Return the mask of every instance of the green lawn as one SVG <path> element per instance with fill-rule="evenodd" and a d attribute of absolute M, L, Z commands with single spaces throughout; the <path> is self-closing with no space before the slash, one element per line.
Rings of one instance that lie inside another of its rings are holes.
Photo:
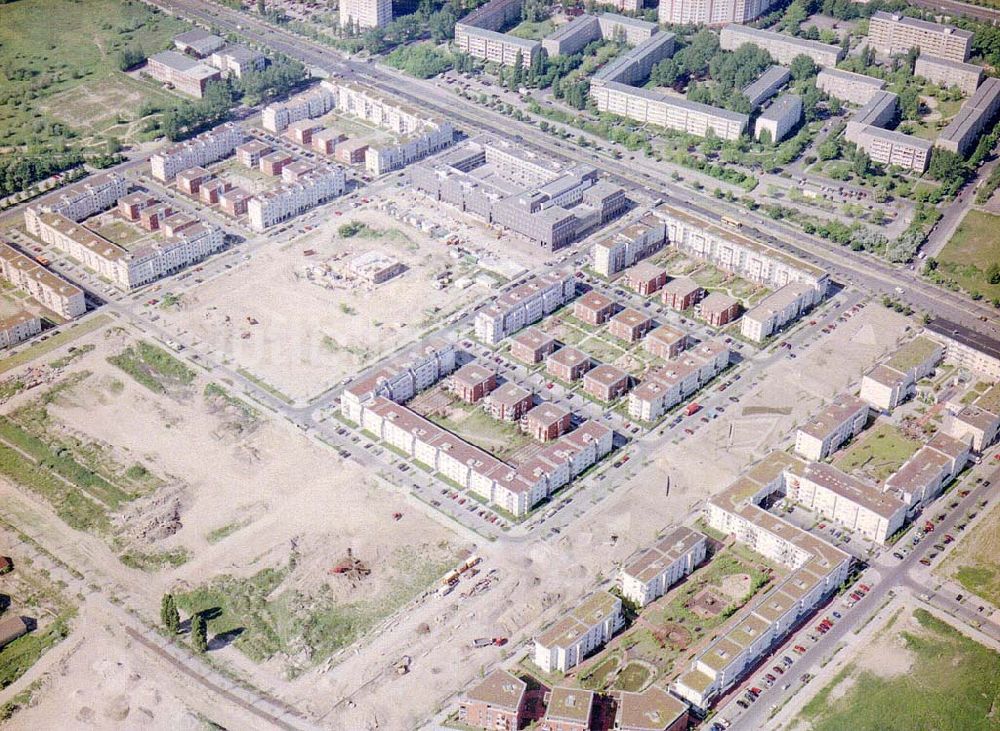
<path fill-rule="evenodd" d="M 128 347 L 121 354 L 107 358 L 109 362 L 126 372 L 139 383 L 155 393 L 163 393 L 188 386 L 193 382 L 195 373 L 180 361 L 161 348 L 145 341 L 141 341 L 132 346 Z"/>
<path fill-rule="evenodd" d="M 36 340 L 24 350 L 0 360 L 0 374 L 21 366 L 52 351 L 104 326 L 111 322 L 112 318 L 105 314 L 100 314 L 82 322 L 76 322 L 64 327 L 62 331 L 50 337 L 46 341 Z"/>
<path fill-rule="evenodd" d="M 937 258 L 940 270 L 951 278 L 955 279 L 962 288 L 969 292 L 978 292 L 988 299 L 1000 297 L 1000 281 L 994 283 L 990 282 L 987 271 L 991 264 L 1000 263 L 1000 234 L 997 229 L 1000 224 L 1000 216 L 970 209 L 961 223 L 952 238 L 942 250 Z"/>
<path fill-rule="evenodd" d="M 972 531 L 965 536 L 948 556 L 938 571 L 953 578 L 969 591 L 996 605 L 1000 605 L 1000 524 L 1000 503 L 990 509 L 990 513 L 982 518 Z"/>
<path fill-rule="evenodd" d="M 833 465 L 846 472 L 862 471 L 880 482 L 895 473 L 903 463 L 919 449 L 921 443 L 905 435 L 895 426 L 888 424 L 878 424 L 865 433 L 852 445 L 835 459 Z"/>
<path fill-rule="evenodd" d="M 482 409 L 477 408 L 460 412 L 449 418 L 433 415 L 428 417 L 433 421 L 462 439 L 483 449 L 500 459 L 504 460 L 523 447 L 533 442 L 530 436 L 523 433 L 515 424 L 494 419 Z"/>
<path fill-rule="evenodd" d="M 998 729 L 997 708 L 1000 703 L 1000 655 L 968 638 L 921 608 L 912 613 L 921 626 L 916 632 L 908 621 L 898 633 L 898 639 L 914 657 L 911 669 L 903 674 L 887 678 L 849 666 L 804 707 L 799 719 L 808 722 L 812 731 L 985 731 Z M 831 691 L 849 676 L 855 681 L 843 695 L 831 700 Z"/>
<path fill-rule="evenodd" d="M 550 19 L 534 22 L 525 20 L 518 25 L 511 29 L 508 33 L 514 36 L 530 40 L 540 40 L 551 33 L 555 28 L 554 22 Z"/>
<path fill-rule="evenodd" d="M 126 127 L 116 124 L 137 118 L 140 107 L 148 101 L 163 105 L 174 100 L 155 86 L 128 78 L 118 70 L 117 56 L 123 49 L 140 47 L 148 55 L 168 47 L 173 36 L 190 28 L 186 23 L 135 0 L 20 0 L 0 5 L 0 60 L 4 73 L 0 75 L 0 146 L 67 142 L 73 134 L 85 137 L 96 131 L 125 136 Z"/>

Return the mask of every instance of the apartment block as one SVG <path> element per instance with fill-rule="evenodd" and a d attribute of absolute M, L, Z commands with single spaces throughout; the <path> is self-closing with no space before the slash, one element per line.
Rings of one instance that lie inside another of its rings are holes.
<path fill-rule="evenodd" d="M 335 96 L 335 106 L 339 112 L 351 115 L 395 134 L 394 140 L 385 144 L 371 145 L 365 152 L 365 165 L 367 170 L 375 175 L 381 175 L 404 167 L 450 146 L 454 140 L 454 129 L 452 123 L 445 118 L 434 116 L 391 97 L 375 88 L 347 81 L 334 80 L 325 82 Z"/>
<path fill-rule="evenodd" d="M 221 80 L 221 72 L 208 64 L 177 52 L 168 50 L 153 55 L 148 58 L 145 70 L 153 78 L 195 98 L 203 98 L 209 84 Z"/>
<path fill-rule="evenodd" d="M 641 295 L 648 296 L 653 294 L 665 285 L 668 277 L 665 270 L 648 262 L 640 262 L 626 271 L 625 279 L 628 286 L 634 291 Z"/>
<path fill-rule="evenodd" d="M 497 668 L 466 692 L 460 699 L 458 709 L 458 721 L 463 724 L 492 731 L 518 731 L 525 716 L 526 683 L 507 671 Z"/>
<path fill-rule="evenodd" d="M 453 373 L 450 378 L 450 390 L 466 403 L 474 404 L 490 394 L 497 387 L 496 372 L 473 362 L 463 366 Z"/>
<path fill-rule="evenodd" d="M 973 64 L 941 58 L 925 54 L 921 54 L 915 61 L 914 74 L 948 88 L 957 87 L 966 95 L 972 95 L 978 87 L 983 75 L 983 68 Z"/>
<path fill-rule="evenodd" d="M 332 110 L 336 100 L 328 81 L 322 81 L 319 86 L 308 91 L 297 95 L 288 101 L 270 104 L 262 110 L 262 126 L 267 130 L 276 134 L 284 131 L 290 123 L 300 120 L 318 117 Z"/>
<path fill-rule="evenodd" d="M 522 423 L 523 430 L 539 442 L 547 442 L 558 438 L 569 430 L 572 416 L 569 411 L 555 404 L 549 403 L 542 403 L 528 411 Z"/>
<path fill-rule="evenodd" d="M 893 494 L 906 504 L 908 512 L 912 513 L 923 507 L 939 495 L 946 485 L 950 483 L 965 467 L 970 457 L 970 445 L 940 432 L 923 446 L 894 473 L 884 482 L 884 490 Z"/>
<path fill-rule="evenodd" d="M 985 376 L 992 381 L 1000 381 L 1000 342 L 964 326 L 937 317 L 926 328 L 926 332 L 945 346 L 945 362 L 974 371 Z"/>
<path fill-rule="evenodd" d="M 60 214 L 73 221 L 79 222 L 113 206 L 127 193 L 127 184 L 125 178 L 115 173 L 107 173 L 93 176 L 59 191 L 42 197 L 40 202 L 26 208 L 24 214 L 26 226 L 29 232 L 37 236 L 37 230 L 39 217 L 43 212 Z"/>
<path fill-rule="evenodd" d="M 247 214 L 249 201 L 252 195 L 248 192 L 238 188 L 233 188 L 222 193 L 219 198 L 219 204 L 223 211 L 229 215 L 235 217 L 241 216 Z"/>
<path fill-rule="evenodd" d="M 656 23 L 612 13 L 602 13 L 598 17 L 600 31 L 602 39 L 611 40 L 620 39 L 630 45 L 636 46 L 648 41 L 659 32 L 659 27 Z"/>
<path fill-rule="evenodd" d="M 826 459 L 842 445 L 859 434 L 864 430 L 869 414 L 869 404 L 859 398 L 845 394 L 840 394 L 828 405 L 796 431 L 795 452 L 809 460 L 819 461 Z"/>
<path fill-rule="evenodd" d="M 41 332 L 41 318 L 26 311 L 22 310 L 10 316 L 0 320 L 0 348 L 8 348 L 18 344 Z"/>
<path fill-rule="evenodd" d="M 532 278 L 499 296 L 493 303 L 477 313 L 475 321 L 475 336 L 482 342 L 493 345 L 553 312 L 569 301 L 575 294 L 575 279 L 571 273 L 548 272 Z"/>
<path fill-rule="evenodd" d="M 567 346 L 560 349 L 546 359 L 546 373 L 566 383 L 571 383 L 581 377 L 593 367 L 590 356 L 580 350 Z"/>
<path fill-rule="evenodd" d="M 712 292 L 698 306 L 698 312 L 701 318 L 713 327 L 722 327 L 734 321 L 739 317 L 741 310 L 741 302 L 735 298 L 721 292 Z"/>
<path fill-rule="evenodd" d="M 965 101 L 959 112 L 940 133 L 934 144 L 938 147 L 966 156 L 974 149 L 982 132 L 990 126 L 1000 110 L 1000 78 L 990 77 L 984 79 L 973 95 Z"/>
<path fill-rule="evenodd" d="M 702 137 L 711 134 L 725 140 L 737 140 L 747 128 L 749 116 L 681 98 L 615 81 L 600 80 L 595 77 L 591 84 L 591 95 L 599 111 L 618 115 L 637 121 Z"/>
<path fill-rule="evenodd" d="M 512 382 L 507 382 L 492 391 L 484 401 L 488 412 L 494 419 L 510 422 L 518 422 L 534 405 L 532 393 Z"/>
<path fill-rule="evenodd" d="M 682 331 L 669 325 L 661 325 L 652 330 L 643 341 L 643 345 L 647 352 L 661 359 L 668 360 L 676 358 L 684 349 L 687 343 L 687 335 Z"/>
<path fill-rule="evenodd" d="M 964 407 L 951 417 L 948 429 L 950 436 L 965 443 L 970 445 L 972 451 L 980 454 L 993 444 L 1000 433 L 1000 411 L 991 411 L 974 404 Z"/>
<path fill-rule="evenodd" d="M 534 663 L 545 672 L 557 671 L 565 673 L 606 643 L 624 624 L 621 600 L 609 592 L 601 591 L 589 597 L 567 615 L 535 639 Z"/>
<path fill-rule="evenodd" d="M 525 363 L 534 364 L 539 363 L 556 350 L 556 342 L 554 338 L 538 328 L 530 328 L 515 336 L 511 343 L 511 356 Z"/>
<path fill-rule="evenodd" d="M 878 11 L 871 16 L 869 23 L 868 44 L 878 52 L 887 55 L 907 53 L 912 47 L 918 47 L 922 53 L 953 61 L 962 62 L 966 61 L 970 54 L 973 36 L 971 32 L 947 25 L 935 23 L 901 15 Z"/>
<path fill-rule="evenodd" d="M 243 141 L 243 132 L 237 124 L 228 122 L 188 140 L 171 146 L 160 152 L 154 154 L 150 159 L 150 166 L 153 177 L 163 182 L 172 182 L 178 173 L 193 167 L 203 167 L 231 155 Z"/>
<path fill-rule="evenodd" d="M 792 466 L 787 483 L 787 495 L 790 500 L 816 511 L 833 521 L 875 542 L 884 543 L 903 526 L 907 513 L 906 504 L 896 496 L 881 491 L 878 487 L 861 481 L 828 464 L 817 462 L 812 462 L 802 467 Z"/>
<path fill-rule="evenodd" d="M 772 65 L 756 80 L 743 88 L 741 92 L 749 101 L 752 109 L 757 109 L 766 101 L 775 95 L 779 89 L 785 85 L 791 78 L 790 72 L 787 68 L 777 65 Z"/>
<path fill-rule="evenodd" d="M 842 101 L 860 105 L 864 105 L 871 101 L 872 97 L 884 88 L 886 83 L 884 80 L 857 73 L 842 70 L 832 67 L 821 68 L 816 80 L 817 87 L 825 93 Z"/>
<path fill-rule="evenodd" d="M 548 695 L 545 715 L 539 723 L 539 731 L 590 731 L 595 699 L 595 692 L 586 690 L 559 686 L 554 686 Z"/>
<path fill-rule="evenodd" d="M 441 339 L 433 339 L 417 350 L 392 360 L 366 375 L 356 380 L 344 389 L 341 399 L 341 413 L 356 423 L 361 423 L 363 408 L 377 397 L 383 397 L 395 402 L 404 402 L 436 383 L 456 369 L 456 350 L 453 344 Z"/>
<path fill-rule="evenodd" d="M 648 39 L 602 67 L 592 76 L 592 82 L 599 85 L 612 82 L 631 86 L 640 82 L 648 77 L 654 65 L 660 61 L 673 55 L 675 48 L 675 36 L 671 33 L 661 32 L 653 35 Z"/>
<path fill-rule="evenodd" d="M 521 65 L 526 68 L 530 67 L 536 57 L 541 54 L 542 46 L 540 42 L 473 26 L 461 22 L 456 24 L 454 42 L 461 51 L 473 57 L 505 66 L 514 66 L 520 57 Z"/>
<path fill-rule="evenodd" d="M 674 585 L 695 570 L 705 560 L 707 549 L 707 538 L 702 534 L 687 527 L 677 527 L 658 540 L 653 546 L 641 552 L 622 566 L 620 576 L 623 596 L 640 607 L 644 607 L 663 595 Z"/>
<path fill-rule="evenodd" d="M 743 315 L 741 326 L 741 335 L 755 342 L 762 342 L 790 322 L 796 319 L 820 300 L 817 290 L 807 282 L 790 282 L 766 297 Z"/>
<path fill-rule="evenodd" d="M 311 146 L 312 137 L 315 132 L 317 132 L 323 128 L 322 123 L 311 119 L 303 119 L 290 123 L 283 134 L 287 139 L 305 147 Z"/>
<path fill-rule="evenodd" d="M 737 24 L 729 24 L 722 28 L 720 35 L 720 45 L 723 50 L 734 51 L 744 44 L 750 44 L 767 51 L 778 64 L 789 65 L 798 55 L 807 55 L 818 67 L 835 66 L 844 56 L 844 50 L 838 45 L 827 44 L 810 40 L 797 38 L 780 33 Z"/>
<path fill-rule="evenodd" d="M 778 98 L 762 113 L 758 117 L 755 124 L 754 133 L 755 138 L 760 140 L 762 134 L 766 131 L 772 143 L 778 143 L 785 138 L 789 132 L 797 126 L 802 117 L 802 102 L 799 96 L 792 94 L 787 94 Z"/>
<path fill-rule="evenodd" d="M 367 29 L 386 27 L 393 19 L 393 9 L 392 0 L 341 0 L 339 7 L 339 23 L 341 28 Z"/>
<path fill-rule="evenodd" d="M 627 308 L 613 316 L 609 322 L 609 332 L 612 336 L 629 343 L 633 343 L 643 338 L 653 327 L 653 320 L 647 315 L 635 309 Z"/>
<path fill-rule="evenodd" d="M 144 191 L 138 191 L 126 195 L 120 198 L 116 205 L 117 211 L 124 219 L 134 222 L 139 220 L 141 211 L 145 208 L 159 204 L 160 202 L 156 197 Z"/>
<path fill-rule="evenodd" d="M 272 226 L 299 215 L 308 210 L 343 194 L 346 184 L 343 167 L 328 165 L 298 177 L 295 182 L 282 184 L 278 187 L 255 196 L 247 202 L 250 229 L 261 232 Z"/>
<path fill-rule="evenodd" d="M 583 376 L 584 391 L 598 401 L 607 402 L 613 401 L 624 395 L 628 389 L 629 383 L 629 377 L 627 373 L 619 368 L 608 364 L 601 364 L 587 371 Z"/>
<path fill-rule="evenodd" d="M 0 241 L 0 275 L 7 281 L 33 298 L 42 305 L 65 319 L 73 319 L 87 312 L 84 292 L 7 244 Z"/>
<path fill-rule="evenodd" d="M 209 61 L 210 65 L 220 70 L 223 76 L 234 76 L 241 79 L 247 73 L 263 71 L 266 61 L 264 54 L 241 45 L 233 44 L 224 47 L 212 53 Z"/>
<path fill-rule="evenodd" d="M 663 303 L 672 309 L 683 311 L 695 305 L 700 302 L 705 293 L 704 289 L 692 279 L 685 277 L 679 277 L 673 279 L 664 286 L 661 296 Z"/>
<path fill-rule="evenodd" d="M 774 6 L 779 4 L 774 0 L 751 0 L 747 2 L 742 0 L 662 0 L 658 9 L 659 23 L 684 25 L 692 24 L 718 26 L 729 23 L 748 23 L 767 13 Z"/>
<path fill-rule="evenodd" d="M 725 344 L 712 341 L 704 341 L 680 354 L 664 366 L 650 368 L 637 386 L 630 391 L 628 406 L 630 418 L 653 423 L 675 406 L 695 393 L 729 365 L 730 350 Z"/>
<path fill-rule="evenodd" d="M 705 514 L 710 527 L 730 535 L 756 552 L 790 569 L 790 573 L 774 584 L 767 593 L 748 604 L 740 613 L 728 631 L 697 655 L 688 670 L 672 683 L 671 690 L 698 708 L 707 709 L 718 696 L 738 682 L 799 622 L 811 613 L 846 580 L 852 559 L 849 555 L 759 507 L 767 497 L 786 492 L 790 471 L 804 464 L 785 452 L 773 452 L 709 501 Z"/>
<path fill-rule="evenodd" d="M 860 397 L 866 401 L 874 408 L 890 414 L 897 406 L 915 393 L 916 383 L 930 374 L 944 356 L 944 347 L 934 340 L 924 336 L 919 336 L 899 347 L 894 353 L 865 373 L 861 384 Z"/>
<path fill-rule="evenodd" d="M 601 29 L 596 15 L 583 14 L 560 26 L 542 40 L 542 47 L 550 58 L 562 55 L 571 55 L 581 50 L 587 45 L 601 37 Z"/>
<path fill-rule="evenodd" d="M 829 278 L 825 271 L 803 260 L 740 233 L 684 211 L 664 204 L 656 209 L 667 225 L 668 241 L 685 254 L 711 263 L 717 267 L 769 288 L 777 289 L 791 282 L 805 282 L 815 290 L 815 303 L 825 296 Z M 664 288 L 665 297 L 671 283 Z"/>
<path fill-rule="evenodd" d="M 222 247 L 224 243 L 222 229 L 185 218 L 184 226 L 163 226 L 166 235 L 161 239 L 128 252 L 124 249 L 60 214 L 44 213 L 38 217 L 36 235 L 45 242 L 52 245 L 81 262 L 90 269 L 110 280 L 121 289 L 128 291 L 176 272 L 191 264 L 202 260 Z"/>
<path fill-rule="evenodd" d="M 648 213 L 612 236 L 601 240 L 594 244 L 592 258 L 595 271 L 605 277 L 610 277 L 616 273 L 634 265 L 639 261 L 660 250 L 666 242 L 666 227 L 655 215 Z"/>
<path fill-rule="evenodd" d="M 614 727 L 615 731 L 685 731 L 689 723 L 689 710 L 687 704 L 679 700 L 657 686 L 652 686 L 641 692 L 624 691 L 620 693 L 615 714 Z"/>

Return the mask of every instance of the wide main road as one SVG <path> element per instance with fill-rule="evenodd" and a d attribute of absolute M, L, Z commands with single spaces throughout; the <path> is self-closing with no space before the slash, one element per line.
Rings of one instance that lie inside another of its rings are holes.
<path fill-rule="evenodd" d="M 763 219 L 738 208 L 671 183 L 663 166 L 637 160 L 624 163 L 577 146 L 560 144 L 528 123 L 519 122 L 467 100 L 431 82 L 414 79 L 374 63 L 362 63 L 346 57 L 342 53 L 245 13 L 220 5 L 192 0 L 145 0 L 169 12 L 244 37 L 327 72 L 356 77 L 406 102 L 460 122 L 468 131 L 484 131 L 507 136 L 517 134 L 523 144 L 556 158 L 597 165 L 610 173 L 611 178 L 628 189 L 641 189 L 714 220 L 723 212 L 745 222 L 744 231 L 827 270 L 835 280 L 857 286 L 872 294 L 898 294 L 916 310 L 928 311 L 1000 340 L 1000 329 L 994 308 L 932 285 L 913 271 L 894 266 L 869 255 L 858 255 L 838 245 L 777 222 Z"/>

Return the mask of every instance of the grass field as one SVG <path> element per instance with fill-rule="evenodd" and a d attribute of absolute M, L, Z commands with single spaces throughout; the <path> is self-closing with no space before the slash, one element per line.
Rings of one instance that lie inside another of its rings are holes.
<path fill-rule="evenodd" d="M 163 349 L 145 341 L 141 341 L 132 346 L 128 347 L 121 354 L 107 358 L 109 362 L 123 370 L 139 383 L 155 393 L 165 393 L 171 390 L 176 390 L 190 385 L 194 378 L 194 372 Z"/>
<path fill-rule="evenodd" d="M 532 40 L 540 40 L 551 33 L 555 28 L 554 22 L 550 19 L 535 22 L 529 21 L 523 21 L 508 32 L 509 34 L 520 38 Z"/>
<path fill-rule="evenodd" d="M 512 454 L 533 441 L 530 436 L 525 434 L 513 423 L 498 421 L 479 408 L 466 411 L 461 411 L 449 418 L 433 415 L 428 418 L 462 439 L 483 449 L 504 461 Z"/>
<path fill-rule="evenodd" d="M 910 621 L 896 630 L 899 639 L 914 660 L 908 672 L 885 678 L 851 664 L 803 708 L 800 718 L 814 731 L 986 731 L 997 728 L 996 708 L 1000 701 L 1000 655 L 966 637 L 922 608 L 912 614 L 919 624 L 918 631 Z M 835 697 L 833 691 L 841 682 L 853 680 L 846 692 Z"/>
<path fill-rule="evenodd" d="M 997 228 L 1000 224 L 1000 217 L 971 209 L 961 223 L 952 238 L 941 251 L 937 258 L 939 270 L 956 280 L 961 287 L 969 292 L 978 292 L 988 299 L 1000 297 L 1000 283 L 990 283 L 987 271 L 991 264 L 1000 263 L 1000 238 L 997 234 Z"/>
<path fill-rule="evenodd" d="M 100 314 L 83 322 L 76 322 L 44 341 L 36 340 L 26 349 L 0 360 L 0 374 L 21 366 L 46 354 L 76 339 L 101 328 L 111 322 L 111 317 L 105 314 Z"/>
<path fill-rule="evenodd" d="M 880 482 L 895 473 L 903 463 L 918 450 L 921 445 L 918 441 L 906 436 L 897 428 L 889 424 L 878 424 L 865 433 L 852 445 L 834 460 L 834 465 L 845 472 L 861 471 Z"/>
<path fill-rule="evenodd" d="M 117 56 L 124 48 L 139 47 L 149 55 L 167 47 L 173 35 L 188 29 L 187 24 L 135 0 L 20 0 L 0 5 L 0 63 L 5 71 L 0 77 L 0 145 L 16 146 L 66 141 L 72 136 L 83 138 L 96 131 L 105 132 L 119 121 L 118 114 L 132 120 L 144 102 L 165 103 L 172 99 L 153 85 L 131 80 L 118 70 Z M 116 101 L 128 100 L 125 106 L 115 106 Z"/>
<path fill-rule="evenodd" d="M 988 514 L 982 518 L 972 531 L 962 539 L 940 567 L 939 572 L 952 577 L 969 591 L 991 602 L 996 606 L 1000 606 L 1000 504 L 995 504 Z"/>

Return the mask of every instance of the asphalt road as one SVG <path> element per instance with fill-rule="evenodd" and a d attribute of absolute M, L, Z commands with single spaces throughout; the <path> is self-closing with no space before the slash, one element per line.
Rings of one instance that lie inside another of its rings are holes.
<path fill-rule="evenodd" d="M 209 5 L 191 0 L 145 0 L 172 13 L 235 33 L 328 72 L 358 78 L 403 100 L 456 120 L 469 131 L 485 131 L 508 136 L 516 134 L 522 144 L 551 156 L 599 166 L 610 173 L 609 177 L 628 189 L 640 189 L 717 221 L 721 214 L 735 215 L 745 222 L 744 231 L 786 251 L 806 259 L 826 269 L 835 280 L 860 286 L 872 294 L 895 294 L 896 287 L 903 291 L 900 296 L 916 310 L 929 312 L 1000 338 L 1000 329 L 994 308 L 932 285 L 908 269 L 892 265 L 873 256 L 859 254 L 776 221 L 766 220 L 742 209 L 683 188 L 669 180 L 668 166 L 635 160 L 625 163 L 570 144 L 561 143 L 529 124 L 515 120 L 461 98 L 431 82 L 418 80 L 374 63 L 362 63 L 287 30 L 268 25 L 251 15 L 216 4 Z"/>

